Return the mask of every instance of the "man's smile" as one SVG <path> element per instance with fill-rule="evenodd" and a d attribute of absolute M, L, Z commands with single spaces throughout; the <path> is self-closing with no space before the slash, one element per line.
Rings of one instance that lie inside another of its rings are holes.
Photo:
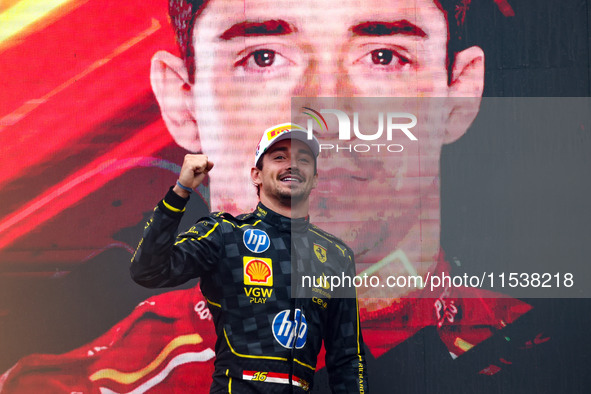
<path fill-rule="evenodd" d="M 280 175 L 279 180 L 283 182 L 292 182 L 303 183 L 304 181 L 304 179 L 300 176 L 296 174 L 282 174 L 284 175 Z"/>

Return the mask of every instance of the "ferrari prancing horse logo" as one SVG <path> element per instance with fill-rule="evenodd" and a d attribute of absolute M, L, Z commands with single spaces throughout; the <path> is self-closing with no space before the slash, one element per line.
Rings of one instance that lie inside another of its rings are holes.
<path fill-rule="evenodd" d="M 325 263 L 327 259 L 326 248 L 323 247 L 315 243 L 314 244 L 314 249 L 313 247 L 316 256 L 321 263 Z"/>

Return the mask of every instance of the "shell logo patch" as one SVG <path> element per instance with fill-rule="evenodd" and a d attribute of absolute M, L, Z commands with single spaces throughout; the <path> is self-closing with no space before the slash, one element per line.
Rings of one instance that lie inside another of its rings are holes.
<path fill-rule="evenodd" d="M 243 258 L 244 285 L 269 286 L 273 286 L 272 260 L 268 258 L 261 258 L 245 256 Z"/>
<path fill-rule="evenodd" d="M 321 263 L 325 263 L 327 259 L 327 253 L 326 248 L 325 248 L 322 246 L 315 243 L 314 244 L 313 248 L 316 256 Z"/>

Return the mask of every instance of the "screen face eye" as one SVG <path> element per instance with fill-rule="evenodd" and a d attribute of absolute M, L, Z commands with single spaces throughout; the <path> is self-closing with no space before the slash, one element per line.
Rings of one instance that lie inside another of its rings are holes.
<path fill-rule="evenodd" d="M 268 67 L 272 65 L 275 61 L 275 55 L 276 55 L 275 51 L 269 50 L 256 50 L 252 55 L 253 60 L 256 65 L 260 67 Z"/>

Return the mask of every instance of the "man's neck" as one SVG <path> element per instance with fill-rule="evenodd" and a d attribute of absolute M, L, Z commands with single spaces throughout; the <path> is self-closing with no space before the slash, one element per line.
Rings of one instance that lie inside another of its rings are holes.
<path fill-rule="evenodd" d="M 260 202 L 268 208 L 281 215 L 292 219 L 303 218 L 308 216 L 309 210 L 309 201 L 308 199 L 297 202 L 295 202 L 292 200 L 284 200 L 270 199 L 263 195 L 261 195 Z"/>

